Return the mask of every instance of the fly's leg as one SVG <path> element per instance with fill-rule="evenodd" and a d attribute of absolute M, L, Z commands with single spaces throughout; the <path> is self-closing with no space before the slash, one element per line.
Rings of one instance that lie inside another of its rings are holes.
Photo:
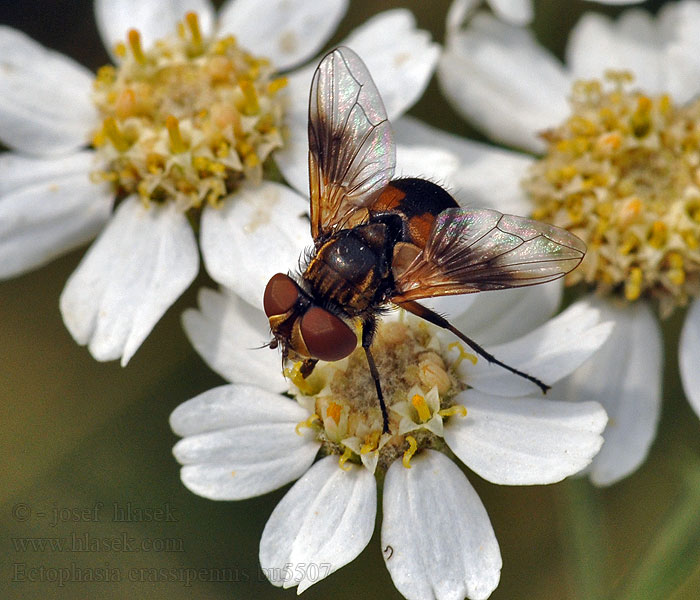
<path fill-rule="evenodd" d="M 367 360 L 371 375 L 374 381 L 382 415 L 383 423 L 383 433 L 389 433 L 389 425 L 388 412 L 385 404 L 381 386 L 379 374 L 373 357 L 370 350 L 376 328 L 376 321 L 374 317 L 370 317 L 363 320 L 362 335 L 362 344 Z"/>
<path fill-rule="evenodd" d="M 502 362 L 488 352 L 478 344 L 459 331 L 443 317 L 424 306 L 414 301 L 408 301 L 397 304 L 402 308 L 422 318 L 435 325 L 448 330 L 453 333 L 463 341 L 473 350 L 479 355 L 486 359 L 490 363 L 496 364 L 509 371 L 534 383 L 545 393 L 549 390 L 551 386 L 547 385 L 539 379 L 533 376 L 518 370 Z"/>

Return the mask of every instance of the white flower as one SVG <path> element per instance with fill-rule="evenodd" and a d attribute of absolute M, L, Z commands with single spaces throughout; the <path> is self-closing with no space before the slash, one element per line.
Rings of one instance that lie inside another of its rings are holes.
<path fill-rule="evenodd" d="M 514 25 L 524 25 L 528 24 L 532 21 L 534 14 L 532 0 L 487 0 L 488 5 L 496 16 L 505 21 Z M 450 16 L 448 16 L 448 21 L 453 20 L 461 22 L 463 16 L 476 9 L 479 5 L 484 4 L 483 0 L 455 0 L 450 9 Z M 615 5 L 626 4 L 633 4 L 642 2 L 645 0 L 589 0 L 592 2 Z"/>
<path fill-rule="evenodd" d="M 15 29 L 0 26 L 0 138 L 12 151 L 0 156 L 0 278 L 12 277 L 43 264 L 99 235 L 62 292 L 60 307 L 67 327 L 78 343 L 86 345 L 97 360 L 117 359 L 125 365 L 169 306 L 190 284 L 199 270 L 197 240 L 188 219 L 200 219 L 199 239 L 204 263 L 211 275 L 225 281 L 229 267 L 254 249 L 241 246 L 232 254 L 228 236 L 241 226 L 230 218 L 235 211 L 249 211 L 249 229 L 269 218 L 269 211 L 296 204 L 294 219 L 307 210 L 307 201 L 284 185 L 262 179 L 265 159 L 273 155 L 283 176 L 305 194 L 308 187 L 305 151 L 308 90 L 315 62 L 295 68 L 315 55 L 329 39 L 347 9 L 348 0 L 227 1 L 216 15 L 210 0 L 163 1 L 97 0 L 94 13 L 103 39 L 119 66 L 102 68 L 96 77 L 71 59 L 45 48 Z M 438 49 L 427 33 L 416 29 L 412 14 L 402 8 L 377 15 L 343 41 L 362 55 L 377 78 L 389 114 L 398 117 L 422 94 L 437 60 Z M 273 78 L 274 69 L 287 71 L 287 78 Z M 256 56 L 243 54 L 241 46 Z M 287 127 L 289 138 L 280 134 Z"/>
<path fill-rule="evenodd" d="M 479 360 L 474 365 L 462 348 L 449 345 L 455 338 L 413 316 L 385 315 L 375 338 L 377 362 L 390 411 L 391 434 L 381 434 L 381 416 L 371 383 L 362 350 L 337 363 L 319 363 L 306 381 L 291 369 L 292 385 L 280 373 L 279 354 L 264 348 L 251 351 L 269 338 L 269 324 L 263 312 L 231 293 L 202 289 L 199 296 L 200 310 L 187 310 L 182 318 L 188 336 L 209 365 L 232 383 L 208 391 L 180 405 L 171 416 L 171 427 L 182 439 L 173 450 L 182 465 L 181 480 L 194 493 L 217 500 L 249 499 L 299 478 L 273 512 L 263 532 L 260 548 L 260 565 L 274 585 L 304 589 L 353 560 L 368 543 L 374 529 L 377 491 L 374 469 L 384 472 L 382 546 L 386 565 L 398 590 L 407 598 L 487 598 L 499 583 L 501 564 L 500 550 L 486 511 L 462 471 L 437 449 L 447 446 L 474 472 L 496 484 L 523 485 L 554 483 L 586 466 L 600 447 L 607 415 L 598 403 L 562 403 L 555 394 L 542 397 L 533 383 Z M 480 334 L 495 355 L 551 384 L 567 375 L 591 355 L 610 334 L 610 324 L 599 322 L 599 311 L 585 303 L 576 304 L 554 319 L 545 321 L 559 300 L 560 286 L 545 285 L 534 288 L 485 293 L 440 305 L 458 327 L 482 323 Z M 514 341 L 506 343 L 510 322 L 522 330 L 524 321 L 536 329 Z M 491 335 L 483 321 L 503 311 L 507 323 L 496 323 Z M 372 408 L 366 413 L 356 412 L 363 396 Z M 396 374 L 403 383 L 393 388 L 388 376 Z M 406 427 L 407 419 L 425 427 Z M 319 450 L 326 457 L 313 462 Z"/>
<path fill-rule="evenodd" d="M 439 68 L 441 87 L 457 109 L 495 140 L 536 153 L 549 152 L 542 160 L 447 137 L 449 149 L 473 165 L 474 171 L 499 172 L 509 207 L 571 229 L 589 244 L 589 254 L 573 277 L 596 286 L 603 297 L 590 301 L 617 326 L 605 347 L 557 390 L 568 398 L 601 401 L 610 416 L 605 445 L 588 470 L 593 483 L 608 485 L 632 473 L 644 460 L 655 435 L 660 409 L 663 354 L 661 329 L 649 298 L 658 301 L 662 316 L 691 299 L 679 345 L 679 363 L 686 396 L 700 416 L 700 303 L 697 288 L 699 266 L 696 254 L 700 213 L 692 209 L 700 194 L 693 171 L 699 147 L 690 134 L 681 146 L 675 145 L 681 128 L 697 131 L 700 84 L 700 2 L 690 0 L 665 5 L 656 16 L 633 8 L 614 21 L 597 14 L 586 14 L 571 32 L 564 66 L 537 43 L 529 31 L 506 25 L 484 14 L 477 14 L 463 30 L 455 20 L 448 24 L 447 47 Z M 655 165 L 651 186 L 643 184 L 645 165 Z M 423 132 L 422 142 L 436 144 L 435 132 Z M 632 157 L 636 154 L 643 157 L 638 170 Z"/>

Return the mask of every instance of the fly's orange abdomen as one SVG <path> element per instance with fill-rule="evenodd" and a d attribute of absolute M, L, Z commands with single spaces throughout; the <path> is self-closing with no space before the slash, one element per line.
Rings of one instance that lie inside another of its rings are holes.
<path fill-rule="evenodd" d="M 435 218 L 445 209 L 458 207 L 457 203 L 448 192 L 436 184 L 426 180 L 413 178 L 394 180 L 386 186 L 371 208 L 372 218 L 384 214 L 398 214 L 403 222 L 402 241 L 409 242 L 423 249 L 429 237 Z"/>

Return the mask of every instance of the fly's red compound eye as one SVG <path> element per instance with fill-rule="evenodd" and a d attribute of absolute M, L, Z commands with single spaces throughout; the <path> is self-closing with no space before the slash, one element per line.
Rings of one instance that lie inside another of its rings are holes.
<path fill-rule="evenodd" d="M 263 302 L 264 310 L 268 318 L 273 316 L 282 315 L 291 309 L 296 302 L 299 296 L 299 289 L 296 283 L 286 274 L 278 273 L 271 278 L 266 287 L 264 294 Z"/>
<path fill-rule="evenodd" d="M 302 318 L 300 326 L 302 337 L 311 356 L 324 361 L 335 361 L 346 357 L 354 350 L 357 344 L 357 336 L 348 325 L 335 315 L 319 307 L 311 307 Z"/>

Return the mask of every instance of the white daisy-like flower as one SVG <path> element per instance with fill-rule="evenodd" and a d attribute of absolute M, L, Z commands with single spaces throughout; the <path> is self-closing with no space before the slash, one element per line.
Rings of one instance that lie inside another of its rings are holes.
<path fill-rule="evenodd" d="M 615 21 L 597 14 L 586 14 L 571 32 L 564 65 L 539 45 L 529 31 L 504 24 L 485 14 L 478 14 L 463 28 L 454 21 L 449 24 L 446 50 L 439 68 L 441 87 L 457 109 L 496 141 L 526 149 L 541 158 L 490 148 L 430 132 L 422 136 L 423 143 L 437 143 L 437 137 L 447 138 L 447 146 L 464 160 L 499 174 L 514 212 L 549 221 L 573 231 L 588 244 L 588 256 L 570 278 L 596 288 L 598 298 L 589 300 L 617 325 L 605 348 L 562 385 L 567 398 L 601 401 L 610 416 L 605 445 L 588 470 L 595 484 L 609 485 L 633 472 L 644 460 L 656 433 L 660 409 L 663 354 L 661 328 L 655 312 L 663 317 L 689 302 L 678 350 L 681 375 L 686 397 L 700 416 L 700 248 L 700 184 L 697 167 L 700 156 L 700 36 L 700 2 L 689 0 L 665 5 L 655 17 L 638 9 L 627 10 Z"/>
<path fill-rule="evenodd" d="M 452 18 L 461 22 L 462 16 L 470 13 L 477 9 L 481 4 L 487 3 L 490 8 L 497 17 L 513 25 L 527 25 L 533 20 L 534 14 L 534 10 L 532 0 L 485 0 L 455 0 L 452 5 L 450 11 L 451 17 L 448 17 L 448 21 Z M 593 2 L 604 4 L 614 5 L 635 4 L 643 2 L 646 0 L 589 0 Z"/>
<path fill-rule="evenodd" d="M 66 285 L 59 304 L 70 334 L 99 360 L 120 359 L 125 365 L 169 306 L 191 283 L 199 269 L 196 229 L 204 262 L 212 277 L 226 281 L 227 266 L 254 249 L 243 246 L 232 256 L 226 236 L 240 225 L 228 217 L 238 203 L 261 201 L 250 227 L 269 218 L 269 203 L 300 203 L 295 218 L 306 210 L 305 202 L 289 188 L 267 179 L 273 157 L 284 178 L 294 186 L 307 179 L 306 158 L 298 159 L 299 146 L 305 145 L 309 82 L 315 63 L 298 68 L 320 51 L 347 10 L 347 0 L 318 3 L 311 0 L 228 0 L 216 14 L 210 0 L 149 0 L 97 0 L 94 9 L 100 33 L 116 62 L 93 74 L 69 58 L 43 47 L 15 29 L 0 26 L 0 138 L 12 151 L 0 156 L 0 278 L 12 277 L 39 266 L 99 235 Z M 437 61 L 438 49 L 426 32 L 417 30 L 411 13 L 400 9 L 378 14 L 343 41 L 364 56 L 378 80 L 390 116 L 398 117 L 422 94 Z"/>
<path fill-rule="evenodd" d="M 586 466 L 600 447 L 607 416 L 598 402 L 569 403 L 542 396 L 535 384 L 468 354 L 448 333 L 409 314 L 391 313 L 382 319 L 373 347 L 390 415 L 390 433 L 382 434 L 382 416 L 362 350 L 339 362 L 319 363 L 307 379 L 302 379 L 296 365 L 281 376 L 278 353 L 265 348 L 250 351 L 269 338 L 269 323 L 264 313 L 232 293 L 202 289 L 199 296 L 200 310 L 186 310 L 183 320 L 188 336 L 209 365 L 232 383 L 208 391 L 178 406 L 170 417 L 173 430 L 184 438 L 173 449 L 182 465 L 181 479 L 192 492 L 216 500 L 238 500 L 262 494 L 298 479 L 273 512 L 263 532 L 260 547 L 260 566 L 273 584 L 302 591 L 354 559 L 367 545 L 374 529 L 377 500 L 376 476 L 384 477 L 381 540 L 385 564 L 398 590 L 407 598 L 487 598 L 499 583 L 502 556 L 485 508 L 462 472 L 444 453 L 448 449 L 478 475 L 496 484 L 523 485 L 554 483 Z M 612 325 L 600 322 L 600 312 L 584 302 L 543 323 L 542 304 L 557 305 L 559 287 L 544 285 L 538 301 L 529 303 L 524 289 L 477 294 L 461 315 L 452 303 L 454 325 L 482 323 L 507 307 L 536 329 L 510 343 L 505 326 L 497 322 L 488 349 L 512 365 L 552 384 L 573 371 L 605 342 Z"/>

